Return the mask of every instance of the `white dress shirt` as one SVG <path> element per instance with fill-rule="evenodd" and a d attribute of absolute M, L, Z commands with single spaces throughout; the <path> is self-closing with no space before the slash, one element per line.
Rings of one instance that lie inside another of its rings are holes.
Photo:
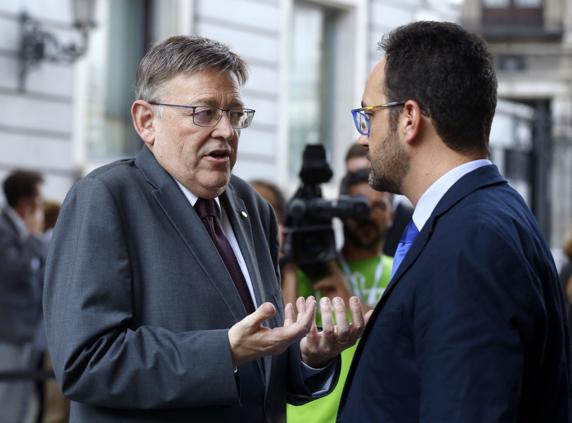
<path fill-rule="evenodd" d="M 413 212 L 412 219 L 418 230 L 421 231 L 423 227 L 433 212 L 439 201 L 454 184 L 465 175 L 481 167 L 493 164 L 489 159 L 479 159 L 462 164 L 447 172 L 434 182 L 421 196 Z"/>

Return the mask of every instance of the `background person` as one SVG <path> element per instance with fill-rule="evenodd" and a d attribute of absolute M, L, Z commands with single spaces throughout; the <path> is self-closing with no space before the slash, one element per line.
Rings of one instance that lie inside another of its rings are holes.
<path fill-rule="evenodd" d="M 362 107 L 353 111 L 356 127 L 365 137 L 360 141 L 369 148 L 372 186 L 378 190 L 404 194 L 416 208 L 395 254 L 392 280 L 379 302 L 360 341 L 342 398 L 337 421 L 430 422 L 571 422 L 570 341 L 565 318 L 564 301 L 553 259 L 533 216 L 523 200 L 487 158 L 491 124 L 495 110 L 497 87 L 493 61 L 483 41 L 454 23 L 418 22 L 396 28 L 382 44 L 386 54 L 370 72 L 362 99 Z"/>
<path fill-rule="evenodd" d="M 34 347 L 34 339 L 38 327 L 41 309 L 40 288 L 42 269 L 45 258 L 45 247 L 41 236 L 43 228 L 43 214 L 41 186 L 44 180 L 40 172 L 17 170 L 8 175 L 2 185 L 7 204 L 0 214 L 0 371 L 28 370 L 36 369 L 38 356 Z M 0 421 L 7 423 L 23 423 L 34 422 L 39 409 L 38 395 L 34 381 L 10 382 L 0 380 Z"/>
<path fill-rule="evenodd" d="M 324 394 L 334 385 L 339 352 L 356 342 L 364 323 L 358 298 L 350 300 L 354 325 L 348 326 L 342 299 L 322 301 L 319 306 L 328 314 L 334 308 L 338 324 L 326 321 L 320 333 L 313 323 L 316 306 L 314 298 L 287 305 L 283 312 L 279 283 L 277 224 L 271 207 L 246 183 L 230 173 L 236 161 L 240 132 L 249 126 L 255 111 L 245 108 L 239 91 L 247 76 L 245 61 L 219 42 L 205 38 L 180 36 L 167 39 L 150 50 L 141 61 L 137 72 L 136 97 L 131 109 L 133 125 L 145 144 L 135 159 L 118 161 L 96 170 L 75 185 L 64 202 L 53 237 L 47 269 L 44 306 L 49 346 L 56 376 L 66 396 L 71 399 L 71 421 L 102 422 L 276 422 L 284 420 L 286 400 L 300 403 Z"/>

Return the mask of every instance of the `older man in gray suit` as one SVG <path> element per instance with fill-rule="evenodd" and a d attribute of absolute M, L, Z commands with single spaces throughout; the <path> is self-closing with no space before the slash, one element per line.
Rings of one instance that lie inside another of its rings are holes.
<path fill-rule="evenodd" d="M 32 171 L 16 170 L 2 182 L 7 205 L 0 213 L 0 371 L 32 370 L 36 356 L 33 345 L 38 328 L 41 309 L 41 282 L 40 278 L 45 255 L 45 243 L 41 237 L 43 226 L 43 205 L 40 187 L 43 182 L 43 175 Z M 38 406 L 37 396 L 34 391 L 34 383 L 30 381 L 10 382 L 0 381 L 0 421 L 7 423 L 18 423 L 34 421 Z"/>
<path fill-rule="evenodd" d="M 355 342 L 365 322 L 357 297 L 350 301 L 353 323 L 347 323 L 343 300 L 320 302 L 322 315 L 336 315 L 337 325 L 325 318 L 323 331 L 318 331 L 313 323 L 317 304 L 312 298 L 282 307 L 279 281 L 277 225 L 271 207 L 231 171 L 236 159 L 240 130 L 249 126 L 255 112 L 243 106 L 239 89 L 246 79 L 246 64 L 219 42 L 199 37 L 173 37 L 152 48 L 140 62 L 137 77 L 137 98 L 131 109 L 134 127 L 146 144 L 135 159 L 116 162 L 98 169 L 76 184 L 66 199 L 54 235 L 45 288 L 46 325 L 55 372 L 65 394 L 72 399 L 71 421 L 93 422 L 224 422 L 284 421 L 286 399 L 298 404 L 327 393 L 335 383 L 339 352 Z"/>

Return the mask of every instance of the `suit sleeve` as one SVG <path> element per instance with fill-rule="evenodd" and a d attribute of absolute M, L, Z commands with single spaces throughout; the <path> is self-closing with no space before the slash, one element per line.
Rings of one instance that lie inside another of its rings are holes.
<path fill-rule="evenodd" d="M 438 240 L 440 248 L 433 248 L 435 268 L 427 275 L 420 275 L 417 288 L 423 295 L 417 295 L 413 318 L 415 347 L 420 378 L 420 422 L 502 422 L 517 421 L 518 404 L 522 399 L 523 377 L 535 377 L 526 370 L 526 363 L 539 357 L 542 352 L 534 350 L 535 338 L 540 331 L 539 322 L 545 322 L 538 280 L 523 252 L 518 249 L 516 240 L 511 242 L 498 231 L 484 225 L 469 224 L 459 228 L 448 228 L 455 236 L 448 236 L 447 240 Z"/>
<path fill-rule="evenodd" d="M 50 350 L 56 376 L 65 394 L 73 400 L 99 406 L 127 409 L 184 408 L 217 405 L 236 405 L 239 401 L 232 365 L 227 330 L 201 330 L 177 333 L 160 327 L 136 326 L 132 323 L 138 307 L 133 301 L 133 273 L 138 265 L 129 254 L 122 214 L 113 195 L 104 183 L 89 176 L 74 187 L 65 202 L 55 232 L 48 262 L 44 294 L 44 310 Z"/>

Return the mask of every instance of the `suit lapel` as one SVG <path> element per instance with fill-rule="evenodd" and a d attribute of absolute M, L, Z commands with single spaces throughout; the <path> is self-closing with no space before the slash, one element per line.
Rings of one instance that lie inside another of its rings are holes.
<path fill-rule="evenodd" d="M 142 172 L 149 183 L 155 188 L 152 194 L 160 207 L 167 217 L 186 246 L 196 265 L 201 267 L 208 280 L 206 282 L 211 283 L 220 294 L 236 321 L 240 320 L 247 314 L 234 284 L 219 254 L 214 253 L 216 248 L 202 222 L 186 198 L 170 175 L 161 167 L 147 147 L 143 147 L 136 159 L 136 165 Z"/>
<path fill-rule="evenodd" d="M 473 192 L 484 187 L 508 182 L 501 176 L 495 165 L 487 165 L 479 168 L 465 175 L 460 179 L 450 188 L 439 202 L 406 256 L 400 266 L 384 293 L 377 306 L 376 309 L 382 308 L 387 299 L 403 277 L 415 262 L 420 253 L 422 252 L 430 238 L 436 223 L 441 216 L 451 209 L 454 205 Z"/>
<path fill-rule="evenodd" d="M 221 203 L 224 208 L 231 225 L 247 267 L 252 284 L 257 305 L 261 304 L 265 301 L 264 294 L 264 289 L 259 269 L 255 255 L 255 249 L 250 222 L 250 216 L 242 199 L 235 195 L 234 190 L 230 184 L 220 198 Z"/>
<path fill-rule="evenodd" d="M 224 208 L 231 225 L 247 267 L 251 281 L 257 305 L 261 305 L 265 300 L 265 292 L 264 287 L 255 255 L 256 250 L 253 239 L 249 213 L 242 199 L 236 195 L 231 183 L 220 198 L 221 204 Z M 271 357 L 264 357 L 263 360 L 256 360 L 262 378 L 266 374 L 266 389 L 268 389 L 268 380 L 270 376 L 271 362 Z"/>

